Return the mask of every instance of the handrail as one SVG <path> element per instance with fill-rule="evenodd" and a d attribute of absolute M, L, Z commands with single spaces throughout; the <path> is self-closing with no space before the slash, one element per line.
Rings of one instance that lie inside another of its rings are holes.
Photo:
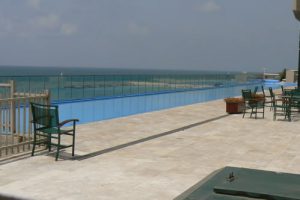
<path fill-rule="evenodd" d="M 11 87 L 11 84 L 7 83 L 0 83 L 0 87 Z"/>
<path fill-rule="evenodd" d="M 0 157 L 10 155 L 24 151 L 29 150 L 32 139 L 31 113 L 29 106 L 29 102 L 38 102 L 46 104 L 50 104 L 50 94 L 47 90 L 40 93 L 31 93 L 29 92 L 19 93 L 14 90 L 15 85 L 13 81 L 9 81 L 11 82 L 7 84 L 0 84 L 0 85 L 9 85 L 11 93 L 9 98 L 4 98 L 0 99 Z"/>
<path fill-rule="evenodd" d="M 178 74 L 179 73 L 172 73 L 166 74 L 162 72 L 162 74 L 151 74 L 147 73 L 133 74 L 113 74 L 91 75 L 64 75 L 22 76 L 0 76 L 0 81 L 9 78 L 13 79 L 19 87 L 15 87 L 15 92 L 22 96 L 20 93 L 32 93 L 32 91 L 50 89 L 52 96 L 52 100 L 57 102 L 68 101 L 76 99 L 82 99 L 122 97 L 137 95 L 163 93 L 168 93 L 171 91 L 188 91 L 197 89 L 212 88 L 225 87 L 240 84 L 251 84 L 252 82 L 245 81 L 242 75 L 242 81 L 237 77 L 240 73 L 226 73 L 206 72 L 202 74 L 202 72 L 194 73 L 194 72 Z"/>

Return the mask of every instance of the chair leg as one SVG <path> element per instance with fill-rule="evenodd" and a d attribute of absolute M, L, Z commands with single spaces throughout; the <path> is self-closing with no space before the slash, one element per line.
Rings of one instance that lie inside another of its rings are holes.
<path fill-rule="evenodd" d="M 34 156 L 34 154 L 36 143 L 36 134 L 34 132 L 34 138 L 32 151 L 31 156 Z"/>
<path fill-rule="evenodd" d="M 289 119 L 289 117 L 288 110 L 285 108 L 283 108 L 283 111 L 285 115 L 285 119 Z"/>
<path fill-rule="evenodd" d="M 61 134 L 58 134 L 58 142 L 57 147 L 56 160 L 55 158 L 56 162 L 58 160 L 60 147 Z"/>
<path fill-rule="evenodd" d="M 257 105 L 255 108 L 255 119 L 257 119 Z"/>
<path fill-rule="evenodd" d="M 74 156 L 75 150 L 75 128 L 73 131 L 73 138 L 72 151 L 72 156 Z"/>
<path fill-rule="evenodd" d="M 47 143 L 48 147 L 48 150 L 50 153 L 51 149 L 51 134 L 49 134 L 48 137 L 48 145 Z"/>
<path fill-rule="evenodd" d="M 257 119 L 257 107 L 256 105 L 255 112 L 255 119 Z"/>
<path fill-rule="evenodd" d="M 76 127 L 76 123 L 77 122 L 73 121 L 73 136 L 72 141 L 73 139 L 72 144 L 72 157 L 74 157 L 75 151 L 75 139 Z"/>

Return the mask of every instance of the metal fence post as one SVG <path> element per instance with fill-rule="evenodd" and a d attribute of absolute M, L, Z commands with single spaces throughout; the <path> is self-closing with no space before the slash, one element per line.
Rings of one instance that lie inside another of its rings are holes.
<path fill-rule="evenodd" d="M 51 91 L 49 90 L 45 90 L 46 98 L 46 104 L 49 105 L 51 104 Z"/>
<path fill-rule="evenodd" d="M 16 116 L 15 101 L 11 101 L 11 110 L 10 108 L 11 112 L 11 127 L 12 133 L 16 133 L 16 125 L 15 120 L 16 122 Z M 15 86 L 15 82 L 14 80 L 10 80 L 10 98 L 14 99 L 16 90 Z"/>

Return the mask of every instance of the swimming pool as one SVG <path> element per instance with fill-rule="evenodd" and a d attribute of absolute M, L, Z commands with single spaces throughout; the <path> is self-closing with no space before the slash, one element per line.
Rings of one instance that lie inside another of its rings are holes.
<path fill-rule="evenodd" d="M 241 95 L 241 89 L 254 89 L 255 86 L 259 86 L 258 91 L 261 91 L 261 85 L 256 83 L 256 84 L 250 83 L 252 84 L 235 85 L 237 86 L 220 87 L 200 89 L 188 91 L 174 92 L 152 94 L 121 97 L 116 97 L 104 99 L 87 99 L 59 102 L 52 102 L 52 104 L 58 104 L 60 112 L 59 111 L 60 122 L 66 119 L 75 118 L 79 119 L 81 124 L 98 121 L 127 116 L 142 113 L 177 107 L 219 99 L 223 99 L 228 97 L 239 96 Z M 21 117 L 16 119 L 16 124 L 20 123 L 18 129 L 21 133 L 24 129 L 26 133 L 30 130 L 29 123 L 29 116 L 25 117 L 26 123 L 24 124 L 23 116 L 29 114 L 29 104 L 24 108 L 22 105 L 19 114 Z M 275 89 L 280 88 L 280 84 L 275 84 L 271 85 L 264 85 L 266 91 L 269 87 L 273 87 Z M 9 129 L 0 129 L 0 134 L 6 134 Z M 296 84 L 286 84 L 283 86 L 296 86 Z M 4 109 L 2 119 L 4 119 L 6 111 Z"/>
<path fill-rule="evenodd" d="M 62 120 L 70 118 L 76 118 L 80 119 L 80 123 L 85 123 L 104 120 L 136 114 L 160 110 L 197 103 L 210 101 L 213 100 L 240 95 L 241 89 L 253 89 L 258 84 L 251 84 L 247 85 L 243 85 L 232 87 L 219 87 L 207 89 L 201 89 L 192 91 L 164 93 L 160 94 L 134 96 L 128 97 L 116 98 L 71 102 L 59 104 L 60 114 L 60 119 Z"/>

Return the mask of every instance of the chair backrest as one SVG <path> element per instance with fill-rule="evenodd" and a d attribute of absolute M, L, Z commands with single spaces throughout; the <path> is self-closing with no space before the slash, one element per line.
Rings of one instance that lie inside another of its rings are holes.
<path fill-rule="evenodd" d="M 262 92 L 264 97 L 265 97 L 265 94 L 264 87 L 265 86 L 261 85 Z"/>
<path fill-rule="evenodd" d="M 300 90 L 292 90 L 291 93 L 291 97 L 294 99 L 300 99 Z"/>
<path fill-rule="evenodd" d="M 275 98 L 275 93 L 274 95 L 273 88 L 271 87 L 269 87 L 269 91 L 271 99 Z"/>
<path fill-rule="evenodd" d="M 273 88 L 271 87 L 269 87 L 269 90 L 271 101 L 274 107 L 276 103 L 275 99 L 275 95 L 273 91 Z"/>
<path fill-rule="evenodd" d="M 299 93 L 300 91 L 300 89 L 299 88 L 295 88 L 295 89 L 291 91 L 294 92 Z"/>
<path fill-rule="evenodd" d="M 252 99 L 252 94 L 250 89 L 245 89 L 247 90 L 242 90 L 242 96 L 246 102 L 247 101 L 248 101 Z"/>
<path fill-rule="evenodd" d="M 293 90 L 285 89 L 284 88 L 283 95 L 287 96 L 291 96 L 293 92 Z"/>
<path fill-rule="evenodd" d="M 258 86 L 255 86 L 253 93 L 254 94 L 256 94 L 258 90 Z"/>
<path fill-rule="evenodd" d="M 32 123 L 33 121 L 35 128 L 37 124 L 40 127 L 45 127 L 49 128 L 54 127 L 58 127 L 59 123 L 58 110 L 58 106 L 46 105 L 34 103 L 29 103 L 31 104 L 32 116 L 33 118 Z"/>

